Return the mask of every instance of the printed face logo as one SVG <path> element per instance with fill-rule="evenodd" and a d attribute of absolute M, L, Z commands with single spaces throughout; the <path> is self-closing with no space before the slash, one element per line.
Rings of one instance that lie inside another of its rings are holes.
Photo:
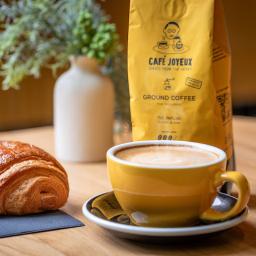
<path fill-rule="evenodd" d="M 176 22 L 172 21 L 170 22 L 169 22 L 164 26 L 163 31 L 162 40 L 157 42 L 157 43 L 158 44 L 153 47 L 154 50 L 160 53 L 167 54 L 171 54 L 182 53 L 186 52 L 189 48 L 183 44 L 180 34 L 181 29 L 180 28 L 179 24 Z"/>
<path fill-rule="evenodd" d="M 175 22 L 169 22 L 165 27 L 163 31 L 165 35 L 166 38 L 171 40 L 178 37 L 180 36 L 178 35 L 180 30 L 179 25 Z"/>

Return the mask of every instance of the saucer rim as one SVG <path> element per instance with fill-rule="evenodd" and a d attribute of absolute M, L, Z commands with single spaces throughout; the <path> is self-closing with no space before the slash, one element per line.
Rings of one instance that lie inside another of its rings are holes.
<path fill-rule="evenodd" d="M 187 227 L 163 227 L 165 228 L 157 227 L 149 227 L 135 226 L 124 224 L 122 224 L 103 219 L 93 214 L 89 211 L 88 206 L 91 205 L 91 202 L 101 195 L 111 192 L 112 191 L 101 193 L 92 197 L 85 201 L 82 208 L 83 215 L 90 221 L 98 225 L 99 226 L 109 230 L 133 235 L 163 237 L 172 237 L 193 236 L 213 233 L 231 228 L 241 223 L 245 220 L 247 216 L 249 211 L 248 206 L 246 206 L 244 210 L 239 214 L 232 218 L 222 222 L 214 223 L 206 225 Z M 219 194 L 223 194 L 236 200 L 238 199 L 228 194 L 219 192 Z"/>

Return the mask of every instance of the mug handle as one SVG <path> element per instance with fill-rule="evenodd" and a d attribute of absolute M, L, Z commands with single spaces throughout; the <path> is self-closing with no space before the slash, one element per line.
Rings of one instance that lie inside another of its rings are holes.
<path fill-rule="evenodd" d="M 224 212 L 220 212 L 215 210 L 211 208 L 207 210 L 200 216 L 201 220 L 206 221 L 214 222 L 215 221 L 223 221 L 225 220 L 233 217 L 240 213 L 246 206 L 249 200 L 250 194 L 250 188 L 248 182 L 248 181 L 245 176 L 241 173 L 236 171 L 228 171 L 220 174 L 215 177 L 215 185 L 216 187 L 220 186 L 224 182 L 231 182 L 233 183 L 237 186 L 238 190 L 238 198 L 236 204 L 229 210 Z"/>

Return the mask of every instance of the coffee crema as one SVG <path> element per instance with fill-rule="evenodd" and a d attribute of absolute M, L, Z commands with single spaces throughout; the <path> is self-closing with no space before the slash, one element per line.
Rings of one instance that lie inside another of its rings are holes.
<path fill-rule="evenodd" d="M 181 145 L 150 145 L 148 146 L 138 146 L 124 149 L 120 151 L 115 154 L 118 158 L 134 163 L 148 165 L 157 165 L 174 167 L 185 166 L 191 166 L 196 165 L 207 164 L 212 162 L 218 159 L 218 155 L 208 150 L 201 149 L 199 148 Z"/>

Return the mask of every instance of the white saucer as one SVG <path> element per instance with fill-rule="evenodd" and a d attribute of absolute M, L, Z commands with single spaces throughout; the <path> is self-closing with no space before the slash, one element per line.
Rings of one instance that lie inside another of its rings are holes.
<path fill-rule="evenodd" d="M 85 217 L 92 222 L 109 231 L 121 237 L 130 239 L 159 238 L 168 238 L 185 237 L 202 235 L 209 234 L 225 230 L 233 227 L 239 224 L 244 221 L 248 213 L 248 209 L 247 207 L 238 215 L 231 219 L 221 222 L 209 224 L 200 224 L 197 226 L 186 227 L 176 228 L 159 228 L 143 227 L 135 226 L 127 224 L 122 224 L 99 217 L 91 213 L 91 205 L 94 199 L 101 195 L 97 195 L 87 200 L 84 204 L 82 210 Z M 223 193 L 219 193 L 213 204 L 213 208 L 220 211 L 225 211 L 229 209 L 236 203 L 237 199 L 229 195 Z"/>

